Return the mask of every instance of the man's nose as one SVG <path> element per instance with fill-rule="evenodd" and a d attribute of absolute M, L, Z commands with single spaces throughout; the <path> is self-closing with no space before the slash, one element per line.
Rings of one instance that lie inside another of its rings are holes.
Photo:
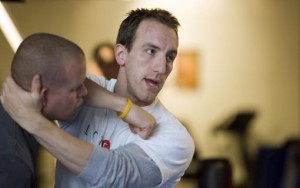
<path fill-rule="evenodd" d="M 162 58 L 156 62 L 155 61 L 154 70 L 155 71 L 161 74 L 165 73 L 167 68 L 166 65 L 167 67 L 167 63 L 165 58 Z"/>

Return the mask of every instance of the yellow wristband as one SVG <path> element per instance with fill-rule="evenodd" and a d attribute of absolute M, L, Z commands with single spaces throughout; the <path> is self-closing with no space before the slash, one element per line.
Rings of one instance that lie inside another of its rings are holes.
<path fill-rule="evenodd" d="M 126 117 L 132 106 L 132 102 L 128 97 L 127 99 L 127 103 L 125 108 L 124 109 L 122 113 L 117 113 L 117 115 L 118 117 L 123 119 L 124 118 Z"/>

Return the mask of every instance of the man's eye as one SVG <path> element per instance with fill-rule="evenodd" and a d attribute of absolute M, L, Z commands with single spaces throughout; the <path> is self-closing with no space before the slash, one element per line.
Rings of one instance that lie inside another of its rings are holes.
<path fill-rule="evenodd" d="M 73 88 L 69 91 L 73 92 L 76 92 L 81 89 L 83 85 L 80 85 L 80 86 Z"/>
<path fill-rule="evenodd" d="M 148 49 L 147 52 L 149 54 L 154 54 L 155 52 L 155 50 L 153 49 Z"/>
<path fill-rule="evenodd" d="M 173 63 L 172 62 L 174 61 L 175 57 L 174 55 L 168 55 L 166 58 L 167 62 Z"/>

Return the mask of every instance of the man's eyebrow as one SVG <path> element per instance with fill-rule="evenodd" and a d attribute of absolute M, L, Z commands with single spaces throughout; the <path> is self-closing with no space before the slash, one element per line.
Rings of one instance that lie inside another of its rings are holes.
<path fill-rule="evenodd" d="M 142 46 L 145 47 L 149 47 L 160 50 L 161 48 L 156 45 L 152 43 L 148 42 L 149 43 L 146 43 Z M 173 50 L 169 50 L 168 53 L 169 55 L 170 53 L 173 54 L 177 55 L 177 49 L 171 49 Z"/>
<path fill-rule="evenodd" d="M 150 47 L 156 49 L 160 49 L 158 46 L 151 43 L 146 43 L 142 46 L 145 47 Z"/>
<path fill-rule="evenodd" d="M 176 49 L 172 50 L 171 49 L 168 53 L 176 54 L 177 56 L 177 52 L 178 53 Z"/>
<path fill-rule="evenodd" d="M 176 57 L 178 53 L 179 52 L 175 49 L 172 49 L 168 51 L 167 54 L 167 55 L 171 55 Z"/>

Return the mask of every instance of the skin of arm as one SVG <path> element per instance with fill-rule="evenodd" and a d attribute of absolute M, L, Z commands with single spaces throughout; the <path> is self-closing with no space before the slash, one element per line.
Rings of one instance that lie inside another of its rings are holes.
<path fill-rule="evenodd" d="M 75 174 L 79 174 L 86 165 L 89 159 L 93 149 L 93 145 L 87 143 L 70 135 L 54 125 L 54 122 L 50 121 L 43 116 L 41 112 L 42 105 L 41 104 L 41 97 L 39 93 L 41 88 L 41 85 L 39 76 L 35 76 L 32 81 L 32 87 L 31 92 L 26 92 L 18 86 L 10 76 L 8 76 L 3 84 L 2 96 L 1 101 L 4 108 L 15 121 L 31 134 L 51 153 L 68 169 Z M 114 101 L 116 95 L 105 95 L 104 88 L 103 91 L 98 90 L 99 93 L 98 97 L 95 93 L 94 97 L 98 98 L 98 103 L 96 105 L 108 106 L 109 99 L 110 100 Z M 134 117 L 134 108 L 128 113 L 128 119 L 131 115 Z M 118 105 L 114 106 L 112 108 L 119 112 Z M 92 102 L 95 98 L 91 97 L 88 102 Z M 105 100 L 99 100 L 99 97 L 106 97 Z"/>

